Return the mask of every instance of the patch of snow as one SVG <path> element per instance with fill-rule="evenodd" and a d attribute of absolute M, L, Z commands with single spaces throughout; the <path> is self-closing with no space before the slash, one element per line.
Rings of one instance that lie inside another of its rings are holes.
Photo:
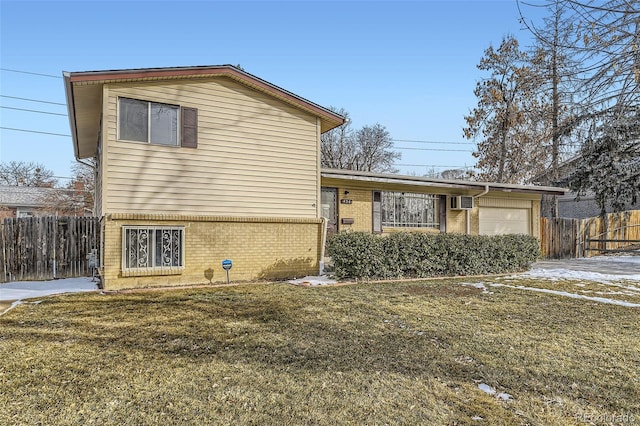
<path fill-rule="evenodd" d="M 580 258 L 576 259 L 580 262 L 593 262 L 595 259 L 599 262 L 603 261 L 607 262 L 619 262 L 634 263 L 638 264 L 639 269 L 640 267 L 640 256 L 597 256 L 599 257 L 594 257 Z"/>
<path fill-rule="evenodd" d="M 616 305 L 620 306 L 631 307 L 640 307 L 640 304 L 606 298 L 598 297 L 594 297 L 562 291 L 553 290 L 541 288 L 537 288 L 522 286 L 516 286 L 504 284 L 496 283 L 491 283 L 488 285 L 495 287 L 504 287 L 551 294 L 573 298 L 577 299 L 581 299 L 603 303 Z"/>
<path fill-rule="evenodd" d="M 291 284 L 307 286 L 320 286 L 336 284 L 337 282 L 336 280 L 332 279 L 325 275 L 321 276 L 307 276 L 303 278 L 287 281 Z"/>
<path fill-rule="evenodd" d="M 20 300 L 46 296 L 57 294 L 93 291 L 97 290 L 97 283 L 93 281 L 91 277 L 82 277 L 78 278 L 74 278 L 46 281 L 25 281 L 0 284 L 0 301 Z"/>
<path fill-rule="evenodd" d="M 484 383 L 480 383 L 478 386 L 479 389 L 484 392 L 490 395 L 494 396 L 498 399 L 505 401 L 508 401 L 512 399 L 512 396 L 506 392 L 502 392 L 498 393 L 494 388 Z"/>
<path fill-rule="evenodd" d="M 477 416 L 473 416 L 471 419 L 475 421 L 482 421 L 484 420 L 483 417 L 479 416 L 475 415 Z"/>
<path fill-rule="evenodd" d="M 610 284 L 613 281 L 627 280 L 640 281 L 640 274 L 636 274 L 630 275 L 626 274 L 615 274 L 565 269 L 561 268 L 555 269 L 534 268 L 517 276 L 509 277 L 512 278 L 540 278 L 553 281 L 562 280 L 573 280 L 592 281 L 606 284 Z"/>
<path fill-rule="evenodd" d="M 497 398 L 502 400 L 507 401 L 511 400 L 511 395 L 507 393 L 501 392 L 496 395 Z"/>
<path fill-rule="evenodd" d="M 496 390 L 490 386 L 484 383 L 480 383 L 478 386 L 479 389 L 484 392 L 490 395 L 494 395 L 496 394 Z"/>
<path fill-rule="evenodd" d="M 481 282 L 474 283 L 470 283 L 466 282 L 465 283 L 461 283 L 461 285 L 474 287 L 475 288 L 480 289 L 484 292 L 487 292 L 487 289 L 485 284 Z"/>

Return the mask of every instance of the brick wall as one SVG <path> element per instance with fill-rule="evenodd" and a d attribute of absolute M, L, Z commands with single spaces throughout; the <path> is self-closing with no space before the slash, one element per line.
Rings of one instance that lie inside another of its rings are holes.
<path fill-rule="evenodd" d="M 322 223 L 319 219 L 250 218 L 160 215 L 113 214 L 103 218 L 104 230 L 104 245 L 102 273 L 104 288 L 108 290 L 148 287 L 214 283 L 226 281 L 226 275 L 221 266 L 222 259 L 230 259 L 234 262 L 230 273 L 231 281 L 266 280 L 298 277 L 318 273 L 322 234 Z M 165 271 L 165 275 L 159 275 L 157 271 L 122 271 L 122 225 L 184 226 L 185 238 L 184 270 Z"/>
<path fill-rule="evenodd" d="M 338 231 L 347 230 L 372 232 L 372 190 L 359 189 L 342 187 L 338 189 Z M 342 218 L 349 218 L 354 220 L 354 224 L 341 224 Z M 351 204 L 342 204 L 340 201 L 344 199 L 351 200 Z M 345 190 L 350 193 L 345 194 Z"/>
<path fill-rule="evenodd" d="M 12 218 L 16 217 L 16 208 L 12 208 L 3 206 L 0 206 L 0 222 L 6 218 Z"/>

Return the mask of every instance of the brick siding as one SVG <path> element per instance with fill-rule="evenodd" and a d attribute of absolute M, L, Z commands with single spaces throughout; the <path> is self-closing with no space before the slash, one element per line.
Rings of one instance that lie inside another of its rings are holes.
<path fill-rule="evenodd" d="M 104 249 L 102 263 L 103 286 L 107 290 L 149 287 L 215 283 L 226 282 L 226 274 L 221 265 L 222 260 L 231 259 L 234 263 L 229 275 L 233 281 L 268 280 L 298 277 L 318 273 L 322 234 L 322 223 L 320 219 L 253 218 L 160 215 L 113 214 L 103 218 L 104 234 Z M 185 246 L 184 269 L 160 274 L 155 270 L 144 273 L 122 272 L 122 229 L 123 225 L 144 226 L 183 226 Z"/>

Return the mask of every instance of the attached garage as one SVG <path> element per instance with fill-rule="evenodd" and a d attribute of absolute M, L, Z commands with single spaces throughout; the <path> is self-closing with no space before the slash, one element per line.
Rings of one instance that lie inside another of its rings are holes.
<path fill-rule="evenodd" d="M 482 235 L 519 234 L 531 235 L 530 219 L 531 209 L 481 207 L 479 210 L 479 233 Z"/>
<path fill-rule="evenodd" d="M 479 209 L 478 213 L 479 217 L 479 234 L 484 235 L 519 234 L 532 235 L 532 202 L 529 200 L 506 198 L 494 198 L 489 197 L 478 199 Z"/>

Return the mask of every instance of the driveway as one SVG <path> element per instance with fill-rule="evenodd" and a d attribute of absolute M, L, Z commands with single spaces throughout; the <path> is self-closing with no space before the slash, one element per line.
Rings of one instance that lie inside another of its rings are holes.
<path fill-rule="evenodd" d="M 640 256 L 596 256 L 598 257 L 558 260 L 546 260 L 535 263 L 532 267 L 532 271 L 538 270 L 545 271 L 550 274 L 557 272 L 563 271 L 575 277 L 586 279 L 591 275 L 596 274 L 618 276 L 622 279 L 640 280 Z"/>

